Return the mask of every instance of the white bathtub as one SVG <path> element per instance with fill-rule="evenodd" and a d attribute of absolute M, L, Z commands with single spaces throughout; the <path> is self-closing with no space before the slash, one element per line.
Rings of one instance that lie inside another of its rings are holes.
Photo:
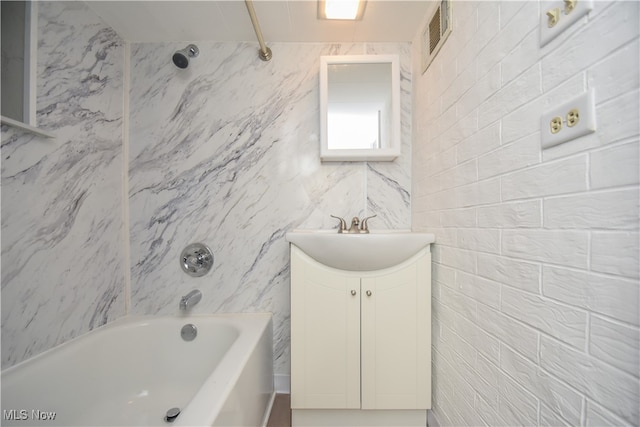
<path fill-rule="evenodd" d="M 177 317 L 125 317 L 3 371 L 1 376 L 2 402 L 2 425 L 93 426 L 254 426 L 265 425 L 273 399 L 272 323 L 270 314 L 226 314 Z M 197 327 L 198 336 L 188 343 L 181 338 L 181 327 L 190 322 Z M 174 407 L 182 409 L 180 415 L 171 423 L 164 421 L 166 411 Z"/>

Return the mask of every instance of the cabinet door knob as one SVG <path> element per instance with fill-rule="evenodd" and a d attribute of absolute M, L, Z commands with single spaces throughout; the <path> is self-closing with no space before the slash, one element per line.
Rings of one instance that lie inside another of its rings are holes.
<path fill-rule="evenodd" d="M 357 294 L 356 290 L 351 290 L 351 292 L 350 292 L 352 296 L 355 296 Z"/>
<path fill-rule="evenodd" d="M 367 290 L 366 293 L 367 296 L 371 296 L 372 294 L 371 290 Z"/>

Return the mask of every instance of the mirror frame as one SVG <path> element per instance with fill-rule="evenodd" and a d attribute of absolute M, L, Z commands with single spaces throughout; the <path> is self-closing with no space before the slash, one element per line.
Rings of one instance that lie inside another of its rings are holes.
<path fill-rule="evenodd" d="M 392 161 L 401 155 L 401 139 L 400 82 L 399 55 L 338 55 L 334 56 L 320 56 L 320 124 L 321 144 L 320 157 L 322 161 Z M 352 64 L 355 63 L 361 64 L 368 63 L 391 63 L 391 91 L 392 95 L 391 106 L 391 140 L 387 141 L 386 148 L 372 149 L 328 149 L 328 66 L 336 64 Z"/>

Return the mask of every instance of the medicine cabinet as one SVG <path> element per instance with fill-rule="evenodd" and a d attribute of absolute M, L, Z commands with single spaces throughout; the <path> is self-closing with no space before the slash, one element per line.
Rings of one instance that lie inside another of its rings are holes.
<path fill-rule="evenodd" d="M 1 85 L 1 123 L 20 128 L 45 137 L 53 137 L 53 135 L 36 127 L 36 90 L 37 66 L 36 62 L 37 54 L 37 1 L 1 1 L 1 35 L 2 67 L 0 75 Z"/>
<path fill-rule="evenodd" d="M 320 71 L 321 150 L 321 161 L 391 161 L 398 157 L 401 151 L 400 130 L 400 76 L 398 55 L 345 55 L 341 56 L 322 56 Z"/>

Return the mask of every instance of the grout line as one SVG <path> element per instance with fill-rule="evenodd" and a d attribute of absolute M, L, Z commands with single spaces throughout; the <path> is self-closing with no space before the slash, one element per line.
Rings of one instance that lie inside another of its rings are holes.
<path fill-rule="evenodd" d="M 129 96 L 130 88 L 130 42 L 126 40 L 124 48 L 124 61 L 123 90 L 123 140 L 122 149 L 123 167 L 122 174 L 123 184 L 122 188 L 123 232 L 123 247 L 124 267 L 125 315 L 131 314 L 131 275 L 130 252 L 130 222 L 129 199 L 129 142 L 130 100 Z"/>

